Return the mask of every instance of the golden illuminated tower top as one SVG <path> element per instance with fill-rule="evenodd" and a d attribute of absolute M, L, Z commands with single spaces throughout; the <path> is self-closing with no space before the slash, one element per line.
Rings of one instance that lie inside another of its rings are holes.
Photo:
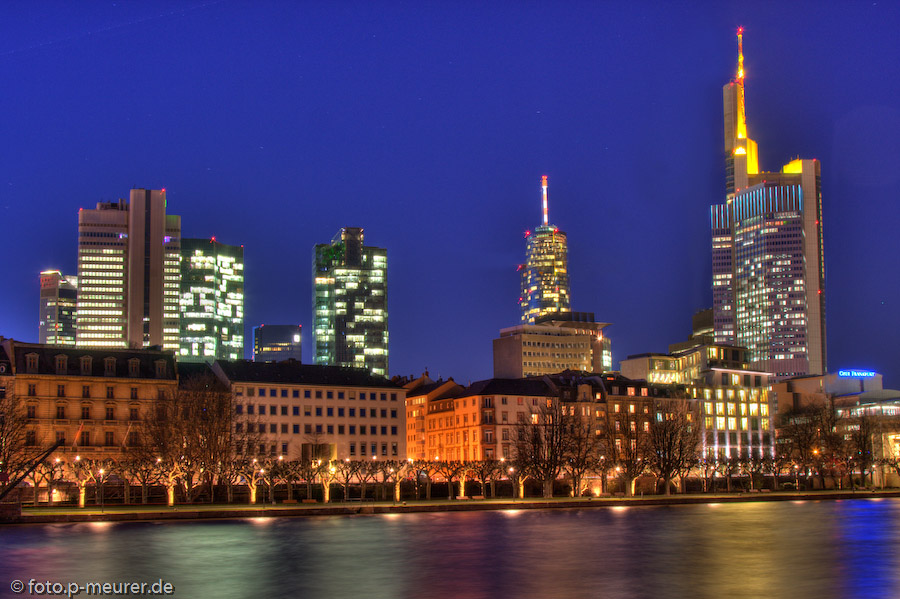
<path fill-rule="evenodd" d="M 726 179 L 727 195 L 732 195 L 737 191 L 747 187 L 749 182 L 748 174 L 758 174 L 758 159 L 756 142 L 748 138 L 746 119 L 744 84 L 745 75 L 742 40 L 743 28 L 739 27 L 737 31 L 738 45 L 738 63 L 736 77 L 723 87 L 725 125 L 724 129 L 727 178 Z"/>

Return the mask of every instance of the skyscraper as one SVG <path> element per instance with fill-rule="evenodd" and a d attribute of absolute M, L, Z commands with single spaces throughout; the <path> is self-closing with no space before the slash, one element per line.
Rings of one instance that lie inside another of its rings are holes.
<path fill-rule="evenodd" d="M 820 163 L 816 160 L 796 159 L 785 165 L 780 172 L 758 172 L 756 143 L 748 138 L 745 116 L 742 29 L 738 29 L 739 56 L 737 76 L 724 87 L 726 154 L 726 202 L 711 207 L 714 332 L 716 343 L 742 346 L 750 349 L 751 368 L 773 373 L 778 378 L 826 372 L 824 253 L 823 249 Z"/>
<path fill-rule="evenodd" d="M 97 204 L 97 209 L 79 210 L 79 283 L 77 329 L 77 345 L 83 347 L 127 347 L 136 348 L 160 345 L 165 349 L 177 350 L 179 331 L 178 305 L 180 270 L 180 217 L 166 214 L 165 190 L 131 189 L 130 201 L 102 202 Z"/>
<path fill-rule="evenodd" d="M 227 245 L 212 239 L 185 239 L 181 240 L 180 348 L 178 353 L 180 361 L 193 362 L 211 362 L 217 359 L 235 360 L 243 358 L 243 338 L 244 272 L 243 247 Z"/>
<path fill-rule="evenodd" d="M 337 233 L 330 244 L 315 245 L 313 270 L 314 286 L 314 364 L 347 366 L 364 368 L 375 374 L 388 376 L 387 253 L 385 249 L 363 245 L 364 237 L 363 228 L 345 227 Z"/>
<path fill-rule="evenodd" d="M 254 362 L 279 362 L 291 359 L 302 363 L 302 340 L 301 325 L 261 325 L 253 328 L 254 342 Z"/>
<path fill-rule="evenodd" d="M 542 176 L 542 224 L 533 231 L 527 233 L 526 263 L 520 266 L 521 274 L 521 295 L 519 299 L 522 312 L 522 323 L 533 324 L 536 318 L 549 313 L 570 311 L 570 298 L 569 279 L 567 269 L 567 236 L 555 226 L 549 224 L 548 213 L 548 177 Z"/>
<path fill-rule="evenodd" d="M 74 346 L 76 342 L 77 277 L 64 275 L 59 271 L 45 271 L 40 273 L 40 343 L 64 346 Z"/>

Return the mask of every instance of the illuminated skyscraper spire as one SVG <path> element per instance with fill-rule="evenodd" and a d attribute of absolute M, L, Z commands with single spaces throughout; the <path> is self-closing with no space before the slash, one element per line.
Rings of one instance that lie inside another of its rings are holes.
<path fill-rule="evenodd" d="M 748 175 L 758 174 L 758 158 L 756 142 L 748 138 L 746 119 L 744 84 L 743 49 L 742 45 L 743 27 L 737 29 L 738 45 L 738 62 L 736 75 L 723 89 L 725 123 L 724 122 L 726 166 L 726 193 L 732 196 L 736 191 L 748 187 Z"/>
<path fill-rule="evenodd" d="M 724 144 L 726 168 L 726 193 L 724 203 L 713 205 L 711 213 L 714 329 L 716 342 L 749 348 L 752 368 L 772 373 L 779 378 L 826 373 L 825 280 L 822 219 L 821 168 L 817 160 L 793 160 L 777 172 L 764 172 L 759 169 L 757 144 L 747 134 L 744 87 L 743 28 L 737 28 L 738 56 L 736 73 L 723 87 L 724 111 Z"/>
<path fill-rule="evenodd" d="M 543 225 L 547 227 L 549 223 L 548 216 L 548 178 L 545 174 L 542 178 L 542 191 Z"/>
<path fill-rule="evenodd" d="M 522 274 L 520 304 L 522 311 L 522 323 L 534 323 L 536 318 L 545 314 L 570 310 L 569 293 L 569 282 L 567 270 L 567 235 L 556 227 L 549 224 L 548 205 L 548 178 L 545 174 L 541 179 L 542 191 L 542 224 L 533 231 L 527 233 L 526 263 L 520 267 Z"/>
<path fill-rule="evenodd" d="M 739 27 L 737 31 L 738 43 L 738 64 L 737 75 L 735 81 L 737 88 L 737 108 L 736 137 L 739 139 L 747 139 L 747 133 L 745 103 L 744 86 L 744 76 L 742 42 L 743 27 Z"/>

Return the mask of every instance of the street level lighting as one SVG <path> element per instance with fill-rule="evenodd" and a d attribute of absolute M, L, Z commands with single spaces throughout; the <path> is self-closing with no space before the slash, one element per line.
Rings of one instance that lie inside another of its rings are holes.
<path fill-rule="evenodd" d="M 102 514 L 104 510 L 103 477 L 104 473 L 104 469 L 100 467 L 99 472 L 100 496 L 101 512 Z"/>

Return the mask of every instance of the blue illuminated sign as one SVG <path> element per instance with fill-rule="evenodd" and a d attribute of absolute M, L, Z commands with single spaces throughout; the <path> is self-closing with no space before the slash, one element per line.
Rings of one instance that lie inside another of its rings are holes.
<path fill-rule="evenodd" d="M 876 376 L 876 372 L 871 370 L 845 369 L 847 370 L 839 370 L 838 376 L 844 378 L 872 378 Z"/>

